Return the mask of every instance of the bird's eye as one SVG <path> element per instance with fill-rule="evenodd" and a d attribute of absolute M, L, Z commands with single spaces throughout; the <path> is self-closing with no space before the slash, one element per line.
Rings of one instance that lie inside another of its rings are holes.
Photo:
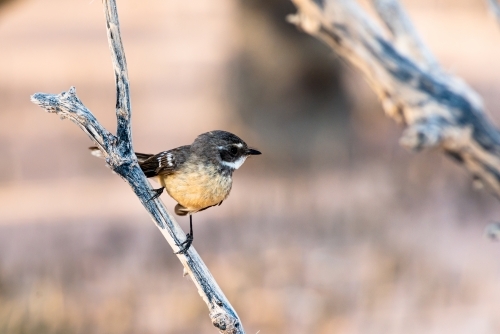
<path fill-rule="evenodd" d="M 234 147 L 229 148 L 231 149 L 229 150 L 232 155 L 236 155 L 238 153 L 238 149 L 237 148 L 233 146 Z"/>

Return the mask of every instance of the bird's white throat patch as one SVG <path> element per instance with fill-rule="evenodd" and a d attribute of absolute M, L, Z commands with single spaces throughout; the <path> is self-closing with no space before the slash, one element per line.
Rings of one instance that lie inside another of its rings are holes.
<path fill-rule="evenodd" d="M 222 164 L 228 167 L 236 170 L 237 169 L 244 163 L 247 157 L 248 156 L 243 156 L 233 162 L 222 161 Z"/>

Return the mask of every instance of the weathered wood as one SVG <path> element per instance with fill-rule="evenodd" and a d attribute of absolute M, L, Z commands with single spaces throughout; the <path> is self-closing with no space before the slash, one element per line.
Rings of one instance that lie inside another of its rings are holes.
<path fill-rule="evenodd" d="M 398 50 L 411 57 L 421 66 L 427 69 L 439 70 L 439 64 L 431 52 L 425 45 L 414 28 L 411 21 L 399 2 L 392 0 L 372 0 L 373 5 L 377 12 L 377 13 L 392 35 L 395 46 Z"/>
<path fill-rule="evenodd" d="M 131 187 L 159 229 L 174 251 L 179 251 L 178 245 L 187 237 L 159 199 L 151 200 L 152 194 L 152 188 L 138 164 L 131 142 L 132 137 L 130 124 L 131 116 L 131 109 L 129 85 L 124 49 L 121 41 L 118 17 L 115 0 L 104 0 L 108 40 L 111 52 L 116 81 L 117 97 L 116 107 L 117 125 L 117 136 L 112 134 L 104 128 L 78 98 L 74 86 L 69 90 L 58 95 L 41 93 L 34 94 L 31 98 L 32 102 L 40 106 L 50 113 L 55 113 L 63 119 L 68 118 L 79 126 L 101 150 L 108 166 L 125 180 Z M 220 333 L 229 334 L 244 334 L 244 329 L 238 316 L 193 246 L 184 254 L 177 254 L 187 273 L 191 278 L 209 309 L 209 315 L 214 326 L 218 328 Z"/>
<path fill-rule="evenodd" d="M 500 133 L 486 117 L 481 99 L 466 83 L 442 70 L 418 37 L 402 7 L 396 0 L 373 1 L 382 20 L 391 32 L 391 39 L 386 38 L 381 27 L 376 24 L 354 0 L 292 0 L 298 10 L 298 14 L 289 16 L 288 20 L 309 34 L 323 41 L 345 59 L 362 71 L 364 75 L 381 100 L 386 114 L 406 126 L 400 142 L 405 147 L 417 151 L 427 148 L 440 148 L 446 154 L 465 167 L 472 175 L 474 179 L 487 186 L 496 196 L 500 198 Z M 388 7 L 391 13 L 386 12 Z"/>
<path fill-rule="evenodd" d="M 488 0 L 488 2 L 490 9 L 495 16 L 497 20 L 497 21 L 500 25 L 500 2 L 497 0 Z"/>

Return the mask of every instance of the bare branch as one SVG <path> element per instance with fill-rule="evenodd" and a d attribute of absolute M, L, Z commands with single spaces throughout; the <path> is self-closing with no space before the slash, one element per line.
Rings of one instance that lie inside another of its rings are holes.
<path fill-rule="evenodd" d="M 422 67 L 430 69 L 439 69 L 438 63 L 431 52 L 427 48 L 414 28 L 410 19 L 398 0 L 372 0 L 373 5 L 379 16 L 392 34 L 394 38 L 395 46 L 404 54 L 412 58 Z"/>
<path fill-rule="evenodd" d="M 121 145 L 120 150 L 123 154 L 128 154 L 132 149 L 132 141 L 130 125 L 131 112 L 130 93 L 127 67 L 125 55 L 121 37 L 117 10 L 115 1 L 103 1 L 105 11 L 108 41 L 109 47 L 112 55 L 112 59 L 115 76 L 117 95 L 116 107 L 117 123 L 117 136 L 120 140 Z"/>
<path fill-rule="evenodd" d="M 404 146 L 417 151 L 424 148 L 439 147 L 447 154 L 466 167 L 475 178 L 488 186 L 500 198 L 500 134 L 485 116 L 483 105 L 478 95 L 460 79 L 447 74 L 443 70 L 436 71 L 421 65 L 401 52 L 383 36 L 380 29 L 354 0 L 327 0 L 321 1 L 301 0 L 292 0 L 299 12 L 287 19 L 313 36 L 323 41 L 352 64 L 361 70 L 381 100 L 387 115 L 407 126 L 400 143 Z M 386 23 L 393 31 L 408 30 L 408 26 L 401 28 L 403 18 L 398 14 L 392 18 L 400 23 Z M 415 37 L 405 39 L 416 48 Z M 385 15 L 385 21 L 391 21 L 391 16 Z M 421 50 L 419 54 L 427 54 Z M 396 31 L 395 35 L 403 34 Z"/>
<path fill-rule="evenodd" d="M 174 251 L 179 251 L 179 244 L 187 237 L 159 199 L 151 200 L 152 195 L 151 186 L 139 166 L 134 152 L 132 148 L 130 122 L 131 113 L 129 85 L 124 52 L 122 46 L 115 0 L 104 0 L 105 11 L 108 30 L 108 39 L 112 56 L 116 79 L 117 93 L 116 113 L 118 122 L 117 136 L 113 135 L 104 128 L 78 98 L 74 86 L 68 91 L 58 95 L 39 93 L 34 94 L 31 98 L 32 102 L 40 106 L 49 112 L 58 114 L 62 119 L 68 118 L 78 125 L 95 143 L 101 149 L 109 167 L 123 178 L 131 187 L 159 229 Z M 238 316 L 193 246 L 186 253 L 177 255 L 209 309 L 209 314 L 213 324 L 222 334 L 244 334 L 244 329 Z"/>
<path fill-rule="evenodd" d="M 109 132 L 103 127 L 99 123 L 93 115 L 81 102 L 76 95 L 76 89 L 72 86 L 68 92 L 63 92 L 58 95 L 39 93 L 34 94 L 31 98 L 31 101 L 43 108 L 48 112 L 57 114 L 62 119 L 69 119 L 79 126 L 97 145 L 105 155 L 107 163 L 111 165 L 116 166 L 121 164 L 121 159 L 112 162 L 111 158 L 117 155 L 107 153 L 112 152 L 117 138 Z"/>
<path fill-rule="evenodd" d="M 498 0 L 488 0 L 488 2 L 490 9 L 495 16 L 497 20 L 497 21 L 500 25 L 500 4 Z"/>

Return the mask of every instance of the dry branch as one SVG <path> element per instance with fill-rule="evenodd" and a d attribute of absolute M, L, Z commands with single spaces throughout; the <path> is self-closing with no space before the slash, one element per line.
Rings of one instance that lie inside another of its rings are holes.
<path fill-rule="evenodd" d="M 427 48 L 414 28 L 409 18 L 401 5 L 398 1 L 390 0 L 372 0 L 373 5 L 381 19 L 392 34 L 395 47 L 402 52 L 411 57 L 422 67 L 433 70 L 439 70 L 439 64 L 431 52 Z"/>
<path fill-rule="evenodd" d="M 130 122 L 131 116 L 131 109 L 128 77 L 124 49 L 121 41 L 118 17 L 115 0 L 103 0 L 107 26 L 108 43 L 111 51 L 114 71 L 116 80 L 117 98 L 116 108 L 117 124 L 117 136 L 112 134 L 104 128 L 78 98 L 74 86 L 69 90 L 58 95 L 41 93 L 34 94 L 31 98 L 32 102 L 40 106 L 50 113 L 56 113 L 62 118 L 68 118 L 79 126 L 94 142 L 101 150 L 109 167 L 123 178 L 131 187 L 169 244 L 176 251 L 180 250 L 178 246 L 186 237 L 183 231 L 168 212 L 160 199 L 152 200 L 152 188 L 138 164 L 132 147 Z M 208 306 L 212 322 L 223 334 L 244 334 L 244 330 L 240 320 L 195 249 L 191 246 L 187 253 L 177 255 L 182 264 L 196 286 L 200 295 Z"/>
<path fill-rule="evenodd" d="M 495 16 L 497 20 L 497 21 L 500 25 L 500 4 L 498 0 L 488 0 L 488 2 L 490 9 Z"/>
<path fill-rule="evenodd" d="M 417 35 L 402 7 L 396 0 L 372 0 L 379 15 L 391 33 L 391 39 L 384 37 L 384 31 L 365 12 L 354 0 L 292 0 L 298 10 L 298 14 L 288 17 L 289 21 L 311 35 L 323 41 L 350 63 L 360 69 L 381 100 L 386 114 L 406 126 L 400 142 L 403 146 L 416 151 L 426 148 L 440 148 L 471 172 L 473 178 L 488 186 L 496 196 L 500 198 L 500 134 L 485 115 L 483 105 L 479 96 L 460 79 L 448 74 L 442 70 Z"/>

